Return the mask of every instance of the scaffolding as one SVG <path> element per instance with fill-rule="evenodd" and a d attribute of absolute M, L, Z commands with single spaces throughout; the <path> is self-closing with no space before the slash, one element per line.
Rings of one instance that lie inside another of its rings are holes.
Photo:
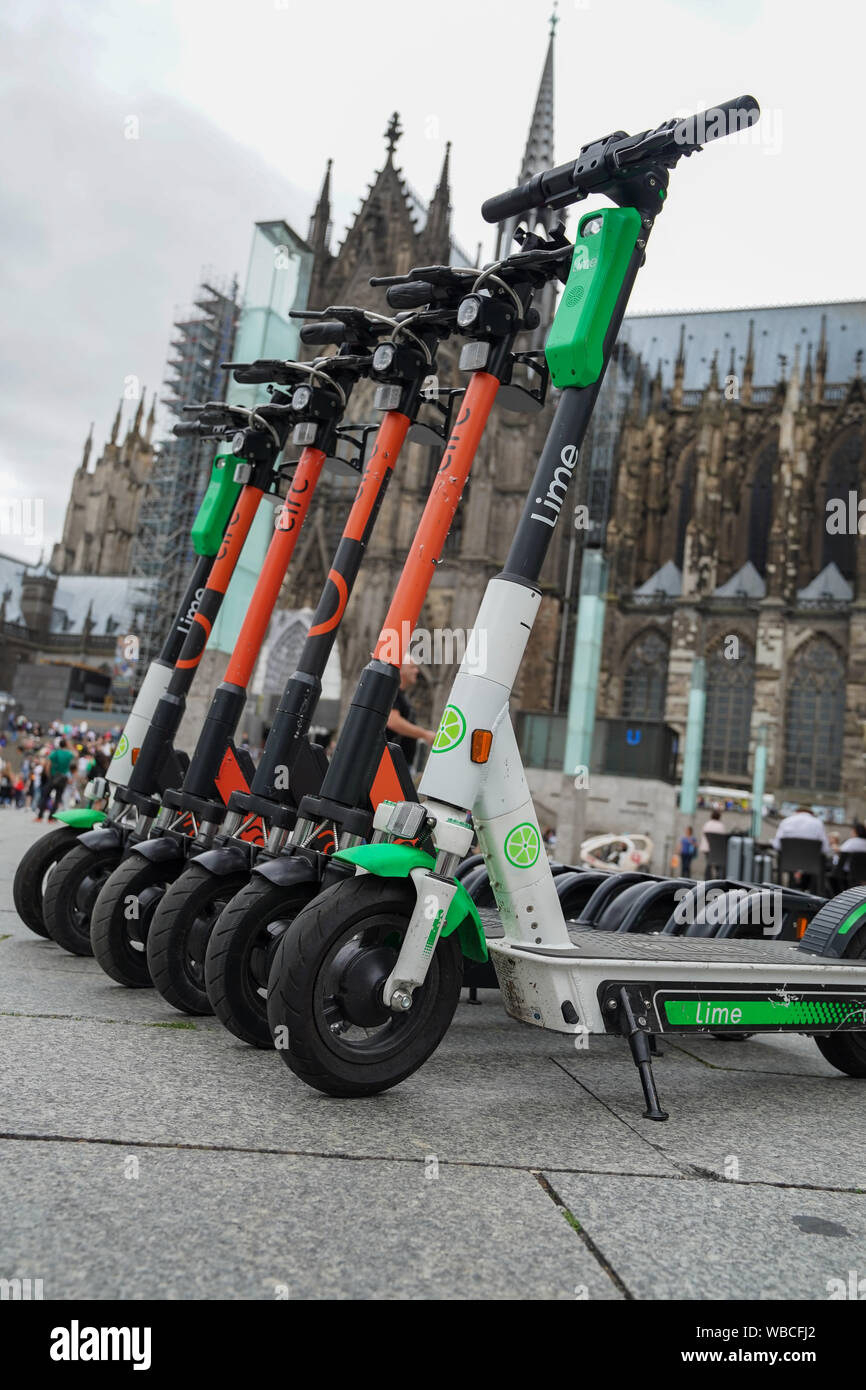
<path fill-rule="evenodd" d="M 139 513 L 137 531 L 132 545 L 131 572 L 134 576 L 155 579 L 150 603 L 135 614 L 136 630 L 141 636 L 142 673 L 163 642 L 166 617 L 176 611 L 195 561 L 189 533 L 210 475 L 214 448 L 213 442 L 169 437 L 160 444 Z M 239 313 L 237 279 L 222 282 L 206 273 L 200 282 L 191 307 L 176 316 L 166 367 L 162 403 L 177 419 L 185 419 L 184 406 L 224 398 L 227 375 L 219 364 L 231 359 Z"/>

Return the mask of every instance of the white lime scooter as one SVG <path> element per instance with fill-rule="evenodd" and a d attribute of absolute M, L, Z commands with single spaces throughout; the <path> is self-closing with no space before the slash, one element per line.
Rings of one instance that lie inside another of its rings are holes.
<path fill-rule="evenodd" d="M 866 1076 L 866 915 L 866 890 L 850 889 L 818 911 L 801 942 L 607 933 L 569 927 L 557 895 L 509 715 L 509 699 L 541 599 L 539 576 L 649 234 L 666 197 L 670 168 L 704 143 L 757 120 L 757 104 L 749 97 L 630 138 L 621 132 L 585 146 L 576 159 L 484 204 L 484 216 L 494 222 L 545 204 L 560 206 L 600 192 L 619 205 L 584 215 L 579 224 L 571 268 L 546 349 L 552 380 L 563 391 L 505 566 L 487 587 L 468 650 L 488 652 L 483 672 L 467 659 L 456 677 L 419 790 L 422 802 L 379 806 L 374 823 L 381 842 L 338 853 L 347 877 L 334 883 L 297 917 L 281 943 L 269 979 L 268 1014 L 275 1045 L 290 1068 L 311 1086 L 333 1095 L 364 1096 L 393 1086 L 419 1067 L 443 1038 L 459 998 L 463 955 L 489 946 L 506 1011 L 520 1021 L 565 1034 L 618 1034 L 627 1038 L 642 1081 L 647 1119 L 664 1120 L 652 1072 L 653 1039 L 660 1034 L 791 1032 L 812 1033 L 826 1058 L 849 1075 Z M 479 915 L 454 872 L 476 835 L 499 910 Z M 426 829 L 436 849 L 435 861 L 403 843 Z"/>

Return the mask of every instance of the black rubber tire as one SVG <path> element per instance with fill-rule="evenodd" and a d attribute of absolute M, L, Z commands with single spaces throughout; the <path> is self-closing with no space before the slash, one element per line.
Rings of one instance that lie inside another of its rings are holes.
<path fill-rule="evenodd" d="M 329 958 L 361 930 L 375 931 L 379 955 L 396 960 L 398 946 L 391 940 L 405 929 L 417 899 L 413 884 L 405 879 L 383 879 L 367 874 L 331 886 L 300 914 L 282 938 L 271 971 L 268 993 L 268 1017 L 272 1035 L 288 1044 L 276 1048 L 290 1070 L 310 1086 L 331 1096 L 354 1097 L 373 1095 L 401 1083 L 427 1060 L 446 1034 L 459 1000 L 464 966 L 457 932 L 438 941 L 424 986 L 415 991 L 412 1008 L 404 1015 L 387 1013 L 375 1038 L 349 1043 L 338 1039 L 317 1006 L 320 986 L 326 989 L 330 981 L 324 974 Z M 342 964 L 334 977 L 345 990 L 349 969 Z M 364 952 L 347 958 L 362 964 Z M 364 1001 L 375 1009 L 375 993 Z M 338 996 L 332 994 L 326 997 L 333 1006 Z"/>
<path fill-rule="evenodd" d="M 841 1031 L 832 1034 L 815 1035 L 814 1039 L 823 1057 L 838 1070 L 851 1077 L 860 1078 L 866 1077 L 866 1032 Z M 860 930 L 851 944 L 851 948 L 843 953 L 845 958 L 862 959 L 866 954 L 866 932 Z"/>
<path fill-rule="evenodd" d="M 13 900 L 16 911 L 24 924 L 37 935 L 49 939 L 49 933 L 45 925 L 43 911 L 43 895 L 47 876 L 71 848 L 75 846 L 82 831 L 64 824 L 43 835 L 29 847 L 19 862 L 13 882 Z"/>
<path fill-rule="evenodd" d="M 838 1070 L 849 1076 L 863 1079 L 866 1075 L 866 1036 L 861 1032 L 842 1032 L 828 1035 L 815 1035 L 815 1041 L 819 1050 L 826 1060 Z"/>
<path fill-rule="evenodd" d="M 122 848 L 117 842 L 98 850 L 80 843 L 72 847 L 50 874 L 43 899 L 43 913 L 46 928 L 52 940 L 72 954 L 88 956 L 93 954 L 90 934 L 91 914 L 100 889 L 121 860 Z"/>
<path fill-rule="evenodd" d="M 253 875 L 222 912 L 211 935 L 205 958 L 205 984 L 213 1012 L 233 1035 L 247 1044 L 263 1049 L 273 1049 L 273 1041 L 267 1014 L 267 983 L 272 962 L 283 931 L 319 893 L 319 881 L 287 887 L 275 884 L 259 875 Z"/>
<path fill-rule="evenodd" d="M 117 982 L 129 988 L 144 988 L 152 986 L 146 954 L 147 933 L 154 913 L 168 885 L 176 879 L 184 867 L 184 860 L 153 861 L 138 855 L 132 850 L 112 874 L 100 893 L 94 906 L 91 924 L 91 938 L 93 953 L 104 972 Z M 138 898 L 138 919 L 127 919 L 128 897 Z"/>
<path fill-rule="evenodd" d="M 248 881 L 248 870 L 228 875 L 216 875 L 192 861 L 166 892 L 153 917 L 147 937 L 147 960 L 153 984 L 164 1000 L 183 1013 L 208 1016 L 214 1012 L 205 987 L 204 970 L 205 953 L 210 936 L 223 908 Z"/>

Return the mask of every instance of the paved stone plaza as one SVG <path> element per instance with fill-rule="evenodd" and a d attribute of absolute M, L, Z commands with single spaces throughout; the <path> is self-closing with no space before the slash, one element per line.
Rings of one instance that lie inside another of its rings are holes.
<path fill-rule="evenodd" d="M 128 991 L 108 980 L 93 960 L 73 957 L 24 928 L 12 908 L 11 883 L 19 855 L 43 830 L 24 813 L 0 810 L 0 1277 L 42 1278 L 45 1299 L 504 1298 L 543 1299 L 828 1299 L 833 1281 L 866 1274 L 866 1090 L 831 1070 L 808 1038 L 666 1044 L 656 1070 L 668 1124 L 645 1122 L 637 1077 L 624 1043 L 593 1038 L 587 1051 L 507 1019 L 492 991 L 478 1008 L 461 1002 L 451 1033 L 425 1069 L 396 1090 L 366 1102 L 335 1101 L 306 1089 L 274 1056 L 239 1045 L 214 1019 L 180 1017 L 152 991 Z"/>

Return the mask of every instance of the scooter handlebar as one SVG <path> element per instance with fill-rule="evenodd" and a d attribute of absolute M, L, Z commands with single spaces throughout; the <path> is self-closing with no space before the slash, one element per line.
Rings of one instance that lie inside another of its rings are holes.
<path fill-rule="evenodd" d="M 405 283 L 391 285 L 386 291 L 386 298 L 390 307 L 396 310 L 406 310 L 427 305 L 434 298 L 434 288 L 428 281 L 415 280 Z"/>
<path fill-rule="evenodd" d="M 203 426 L 199 421 L 176 423 L 172 428 L 173 435 L 178 438 L 203 438 Z"/>
<path fill-rule="evenodd" d="M 665 123 L 656 129 L 629 136 L 622 132 L 585 146 L 576 160 L 536 174 L 524 184 L 495 195 L 482 203 L 482 217 L 489 223 L 496 223 L 546 205 L 561 207 L 612 181 L 618 172 L 630 166 L 653 158 L 664 161 L 678 158 L 701 148 L 704 144 L 755 124 L 760 114 L 758 102 L 747 95 L 721 103 L 697 115 Z"/>
<path fill-rule="evenodd" d="M 338 320 L 320 320 L 306 323 L 300 330 L 300 338 L 303 343 L 309 345 L 341 345 L 345 342 L 346 334 L 346 326 Z"/>

